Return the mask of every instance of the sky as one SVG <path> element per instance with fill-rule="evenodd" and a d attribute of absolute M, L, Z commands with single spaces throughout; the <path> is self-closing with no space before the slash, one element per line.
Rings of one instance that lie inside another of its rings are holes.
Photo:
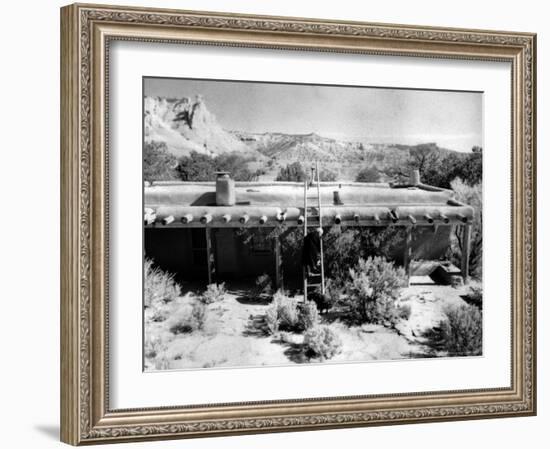
<path fill-rule="evenodd" d="M 389 143 L 412 144 L 435 142 L 440 146 L 458 151 L 470 151 L 473 146 L 483 146 L 482 102 L 483 94 L 479 92 L 469 92 L 315 85 L 227 81 L 160 78 L 145 78 L 144 83 L 144 95 L 177 98 L 202 96 L 205 104 L 225 129 L 257 133 L 276 132 L 295 134 L 316 133 L 323 136 L 343 140 L 367 143 Z"/>

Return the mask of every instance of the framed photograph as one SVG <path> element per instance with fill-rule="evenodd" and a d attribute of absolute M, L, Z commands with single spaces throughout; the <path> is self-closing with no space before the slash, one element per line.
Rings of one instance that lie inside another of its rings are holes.
<path fill-rule="evenodd" d="M 527 33 L 428 27 L 76 4 L 61 9 L 61 223 L 61 439 L 70 445 L 532 415 L 536 413 L 536 229 L 535 143 L 536 35 Z"/>

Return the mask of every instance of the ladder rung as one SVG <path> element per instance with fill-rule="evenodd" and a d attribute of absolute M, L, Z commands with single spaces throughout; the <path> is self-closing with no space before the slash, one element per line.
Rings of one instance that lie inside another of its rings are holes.
<path fill-rule="evenodd" d="M 307 288 L 316 287 L 322 286 L 322 284 L 320 283 L 313 284 L 309 283 L 308 282 Z"/>

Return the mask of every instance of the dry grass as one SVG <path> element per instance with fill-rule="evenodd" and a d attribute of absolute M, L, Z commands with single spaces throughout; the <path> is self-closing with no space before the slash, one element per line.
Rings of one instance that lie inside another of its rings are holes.
<path fill-rule="evenodd" d="M 178 284 L 176 283 L 172 274 L 165 272 L 154 266 L 153 260 L 149 259 L 145 259 L 144 266 L 144 305 L 147 307 L 155 307 L 174 300 L 176 298 L 181 294 L 181 290 Z"/>

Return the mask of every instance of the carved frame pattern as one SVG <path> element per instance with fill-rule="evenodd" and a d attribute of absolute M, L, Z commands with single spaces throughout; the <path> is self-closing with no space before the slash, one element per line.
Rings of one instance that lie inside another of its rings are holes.
<path fill-rule="evenodd" d="M 62 339 L 62 440 L 72 444 L 297 430 L 509 416 L 532 415 L 536 412 L 535 269 L 536 251 L 535 66 L 536 38 L 533 34 L 375 24 L 319 20 L 84 5 L 72 5 L 62 9 Z M 383 397 L 308 399 L 270 403 L 236 404 L 238 410 L 222 405 L 212 408 L 212 419 L 194 419 L 196 408 L 112 411 L 108 407 L 108 371 L 106 329 L 108 325 L 105 292 L 108 282 L 104 273 L 108 260 L 104 223 L 108 201 L 106 158 L 104 151 L 108 129 L 105 125 L 105 85 L 97 78 L 109 69 L 105 63 L 111 39 L 167 42 L 198 42 L 204 44 L 246 47 L 287 48 L 305 51 L 329 51 L 426 57 L 496 60 L 512 61 L 513 71 L 513 102 L 512 135 L 514 172 L 513 177 L 513 249 L 514 255 L 513 318 L 513 386 L 509 391 L 496 390 L 429 393 Z M 187 36 L 174 37 L 182 29 Z M 195 39 L 193 30 L 201 31 Z"/>

